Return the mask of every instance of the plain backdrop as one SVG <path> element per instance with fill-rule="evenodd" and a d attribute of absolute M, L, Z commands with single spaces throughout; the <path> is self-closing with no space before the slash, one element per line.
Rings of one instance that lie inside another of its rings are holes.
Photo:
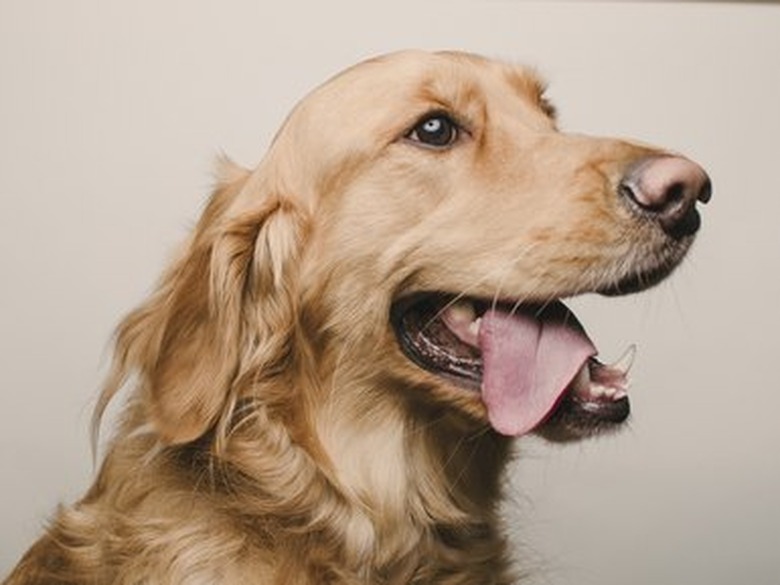
<path fill-rule="evenodd" d="M 323 79 L 365 57 L 406 47 L 463 49 L 536 66 L 546 75 L 565 130 L 638 138 L 682 151 L 709 169 L 716 189 L 700 237 L 686 264 L 667 282 L 641 295 L 617 299 L 586 297 L 572 303 L 608 360 L 633 342 L 640 348 L 633 374 L 633 420 L 623 434 L 574 446 L 553 447 L 533 438 L 520 442 L 521 461 L 512 468 L 507 518 L 522 566 L 533 569 L 532 583 L 547 585 L 779 584 L 780 388 L 775 370 L 780 359 L 780 265 L 780 5 L 740 3 L 634 3 L 482 1 L 309 2 L 212 1 L 0 0 L 0 514 L 0 573 L 5 574 L 38 533 L 58 501 L 72 501 L 87 487 L 93 472 L 88 436 L 90 412 L 109 354 L 109 339 L 116 322 L 148 293 L 176 244 L 184 237 L 209 193 L 213 157 L 224 151 L 245 165 L 255 165 L 292 104 Z"/>

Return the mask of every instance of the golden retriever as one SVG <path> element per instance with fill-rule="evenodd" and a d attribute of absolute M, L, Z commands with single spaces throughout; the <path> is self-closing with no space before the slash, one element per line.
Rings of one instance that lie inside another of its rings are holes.
<path fill-rule="evenodd" d="M 501 530 L 502 475 L 515 437 L 534 432 L 563 441 L 619 427 L 629 414 L 624 364 L 603 365 L 581 325 L 558 299 L 587 292 L 622 294 L 649 287 L 664 278 L 684 256 L 700 224 L 696 203 L 710 198 L 710 180 L 698 165 L 678 155 L 635 143 L 560 133 L 539 79 L 527 69 L 467 54 L 408 51 L 369 60 L 342 73 L 314 91 L 293 110 L 260 165 L 251 172 L 224 160 L 216 190 L 192 235 L 149 299 L 127 316 L 118 329 L 114 363 L 96 410 L 96 425 L 119 388 L 130 386 L 130 397 L 93 486 L 77 504 L 60 508 L 48 529 L 6 580 L 7 585 L 52 584 L 510 584 L 517 580 Z"/>

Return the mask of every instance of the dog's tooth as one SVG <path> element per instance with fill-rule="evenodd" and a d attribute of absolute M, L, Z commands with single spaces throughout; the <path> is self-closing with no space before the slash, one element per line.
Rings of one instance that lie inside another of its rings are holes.
<path fill-rule="evenodd" d="M 449 306 L 446 310 L 448 320 L 454 323 L 465 324 L 472 323 L 476 317 L 476 312 L 473 303 L 466 300 L 460 300 Z"/>
<path fill-rule="evenodd" d="M 481 317 L 472 321 L 468 328 L 470 333 L 475 336 L 478 336 L 482 321 Z"/>
<path fill-rule="evenodd" d="M 632 344 L 626 350 L 620 358 L 608 366 L 609 368 L 617 371 L 624 375 L 628 373 L 632 366 L 636 355 L 636 345 Z"/>

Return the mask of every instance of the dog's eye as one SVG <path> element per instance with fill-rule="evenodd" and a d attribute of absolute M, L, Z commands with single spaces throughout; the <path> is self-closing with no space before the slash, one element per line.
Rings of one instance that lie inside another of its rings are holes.
<path fill-rule="evenodd" d="M 453 144 L 458 138 L 460 129 L 457 124 L 450 117 L 445 114 L 434 114 L 424 118 L 411 129 L 406 136 L 410 140 L 435 148 L 444 148 Z"/>

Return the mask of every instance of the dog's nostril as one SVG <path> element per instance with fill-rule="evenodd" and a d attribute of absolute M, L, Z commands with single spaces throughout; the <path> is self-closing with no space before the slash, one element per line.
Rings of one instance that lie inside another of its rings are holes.
<path fill-rule="evenodd" d="M 678 203 L 684 200 L 685 196 L 684 192 L 686 188 L 684 184 L 677 182 L 669 186 L 667 193 L 664 199 L 666 205 L 673 205 Z"/>
<path fill-rule="evenodd" d="M 700 220 L 696 205 L 697 201 L 705 203 L 711 198 L 712 188 L 709 177 L 699 165 L 685 158 L 672 156 L 658 156 L 641 159 L 628 170 L 618 188 L 621 195 L 631 201 L 635 210 L 653 218 L 659 223 L 666 233 L 673 237 L 680 237 L 694 233 L 700 227 Z"/>

